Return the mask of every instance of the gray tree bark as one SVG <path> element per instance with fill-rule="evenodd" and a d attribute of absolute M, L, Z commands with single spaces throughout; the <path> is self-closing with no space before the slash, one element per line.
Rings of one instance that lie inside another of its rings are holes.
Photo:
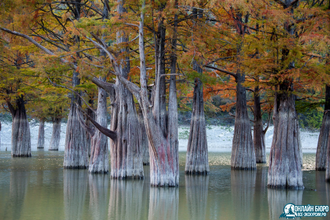
<path fill-rule="evenodd" d="M 109 158 L 107 137 L 98 130 L 96 130 L 91 140 L 91 154 L 89 164 L 89 172 L 92 173 L 107 173 L 109 170 Z M 107 115 L 106 96 L 106 92 L 102 88 L 98 88 L 98 104 L 97 109 L 96 120 L 101 126 L 106 127 L 107 127 Z M 100 78 L 100 80 L 105 81 L 105 79 Z"/>
<path fill-rule="evenodd" d="M 316 156 L 315 165 L 315 169 L 319 171 L 324 171 L 326 170 L 327 150 L 327 146 L 329 137 L 330 129 L 330 87 L 326 85 L 326 93 L 325 102 L 326 100 L 324 111 L 323 119 L 318 140 Z"/>
<path fill-rule="evenodd" d="M 327 151 L 326 166 L 326 177 L 325 177 L 327 182 L 330 182 L 330 139 L 329 137 L 327 147 Z"/>
<path fill-rule="evenodd" d="M 30 130 L 29 123 L 27 118 L 24 100 L 24 96 L 19 96 L 21 97 L 17 97 L 15 105 L 10 104 L 12 103 L 7 102 L 9 108 L 12 116 L 13 121 L 12 124 L 12 133 L 11 144 L 12 142 L 11 151 L 11 155 L 14 157 L 31 157 L 31 147 Z"/>
<path fill-rule="evenodd" d="M 268 187 L 273 188 L 290 188 L 299 189 L 304 188 L 303 184 L 301 167 L 302 167 L 301 145 L 299 131 L 298 120 L 295 108 L 295 96 L 287 92 L 289 88 L 287 85 L 280 85 L 280 91 L 275 96 L 274 111 L 273 115 L 274 129 L 273 139 L 271 148 L 270 157 L 268 177 Z"/>
<path fill-rule="evenodd" d="M 77 108 L 76 103 L 81 106 L 81 100 L 76 94 L 72 94 L 70 110 L 67 123 L 65 143 L 64 160 L 63 167 L 69 169 L 86 169 L 88 166 L 88 153 L 86 143 L 86 134 L 84 129 L 80 123 L 78 117 L 77 112 Z M 73 78 L 73 88 L 81 83 L 78 77 L 78 73 L 74 71 Z"/>
<path fill-rule="evenodd" d="M 209 172 L 208 153 L 208 149 L 206 132 L 206 128 L 204 111 L 203 94 L 203 89 L 201 80 L 196 77 L 195 82 L 193 100 L 192 113 L 188 143 L 186 157 L 185 174 L 200 174 L 204 175 Z M 201 71 L 202 73 L 201 68 L 197 68 Z"/>
<path fill-rule="evenodd" d="M 58 151 L 60 142 L 61 126 L 61 120 L 63 119 L 55 117 L 52 121 L 53 121 L 53 125 L 52 134 L 48 151 Z"/>
<path fill-rule="evenodd" d="M 248 116 L 246 98 L 246 88 L 242 85 L 245 80 L 245 74 L 241 73 L 238 71 L 236 77 L 237 86 L 236 87 L 236 110 L 234 132 L 231 159 L 231 165 L 232 169 L 256 169 L 256 160 L 255 153 L 253 145 L 251 130 L 251 126 L 250 121 Z"/>
<path fill-rule="evenodd" d="M 262 119 L 261 108 L 260 99 L 259 88 L 258 85 L 255 89 L 254 94 L 254 124 L 253 139 L 255 152 L 256 158 L 256 163 L 266 163 L 266 155 L 265 138 L 265 134 L 266 130 L 263 129 L 263 124 Z"/>
<path fill-rule="evenodd" d="M 138 119 L 139 121 L 141 134 L 140 135 L 140 142 L 142 150 L 142 159 L 143 165 L 149 165 L 149 145 L 148 138 L 146 132 L 146 130 L 144 124 L 143 115 L 141 109 L 138 112 Z"/>
<path fill-rule="evenodd" d="M 45 124 L 44 120 L 40 120 L 38 134 L 37 150 L 38 149 L 43 149 L 44 147 L 45 140 L 44 133 L 44 124 Z"/>

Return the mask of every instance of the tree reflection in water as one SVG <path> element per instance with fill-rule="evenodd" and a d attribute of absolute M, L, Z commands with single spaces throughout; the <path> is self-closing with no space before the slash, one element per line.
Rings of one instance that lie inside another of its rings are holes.
<path fill-rule="evenodd" d="M 244 219 L 250 219 L 251 215 L 253 211 L 252 207 L 255 194 L 255 190 L 256 178 L 257 173 L 256 170 L 231 170 L 231 182 L 232 200 L 233 204 L 232 205 L 234 211 L 235 219 L 239 220 Z"/>
<path fill-rule="evenodd" d="M 89 192 L 90 196 L 89 207 L 89 213 L 91 213 L 91 219 L 106 219 L 107 217 L 107 210 L 109 199 L 108 200 L 109 193 L 108 195 L 109 189 L 109 180 L 110 176 L 109 175 L 99 174 L 88 174 L 89 178 Z"/>
<path fill-rule="evenodd" d="M 108 219 L 132 220 L 132 219 L 136 220 L 140 220 L 145 219 L 145 215 L 143 211 L 143 190 L 144 180 L 126 180 L 110 179 L 110 195 L 108 215 Z"/>
<path fill-rule="evenodd" d="M 208 175 L 186 175 L 185 178 L 186 192 L 186 196 L 189 214 L 190 219 L 193 220 L 202 220 L 206 218 L 207 196 L 208 193 L 209 177 Z"/>
<path fill-rule="evenodd" d="M 84 213 L 84 209 L 88 184 L 88 172 L 85 170 L 79 170 L 63 169 L 64 197 L 64 201 L 65 219 L 69 220 L 76 219 L 83 219 Z"/>
<path fill-rule="evenodd" d="M 268 197 L 269 215 L 269 219 L 274 220 L 278 220 L 280 216 L 283 212 L 283 209 L 286 204 L 291 203 L 298 205 L 301 205 L 302 203 L 303 194 L 303 190 L 297 190 L 277 189 L 268 189 Z"/>
<path fill-rule="evenodd" d="M 150 187 L 150 192 L 149 209 L 148 220 L 177 220 L 178 218 L 179 200 L 179 188 L 177 187 Z"/>

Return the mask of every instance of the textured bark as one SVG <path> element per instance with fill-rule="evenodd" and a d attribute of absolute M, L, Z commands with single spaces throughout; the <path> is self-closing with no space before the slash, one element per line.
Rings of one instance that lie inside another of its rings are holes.
<path fill-rule="evenodd" d="M 140 135 L 140 143 L 142 150 L 142 159 L 143 165 L 149 165 L 149 148 L 148 143 L 149 145 L 148 138 L 146 132 L 146 130 L 144 124 L 143 115 L 141 110 L 139 110 L 138 113 L 138 119 L 139 121 L 141 134 Z"/>
<path fill-rule="evenodd" d="M 149 142 L 150 166 L 150 184 L 153 186 L 178 186 L 179 182 L 178 140 L 178 124 L 176 88 L 176 51 L 176 29 L 177 15 L 175 15 L 174 22 L 174 35 L 172 39 L 171 70 L 169 90 L 168 110 L 165 115 L 162 113 L 165 96 L 162 91 L 165 86 L 165 82 L 163 82 L 162 67 L 163 58 L 161 58 L 163 53 L 161 44 L 165 39 L 165 30 L 161 24 L 162 29 L 159 32 L 155 47 L 160 49 L 155 57 L 160 57 L 157 62 L 158 66 L 157 67 L 155 88 L 152 100 L 153 102 L 152 109 L 151 111 L 148 95 L 146 79 L 146 72 L 143 37 L 143 29 L 144 15 L 142 12 L 141 17 L 139 32 L 140 67 L 140 76 L 141 89 L 139 102 L 142 109 L 145 126 Z"/>
<path fill-rule="evenodd" d="M 204 111 L 203 94 L 203 89 L 201 80 L 196 77 L 195 82 L 193 100 L 192 113 L 188 143 L 186 157 L 185 174 L 206 174 L 209 172 L 208 153 L 208 149 L 206 132 L 206 128 Z"/>
<path fill-rule="evenodd" d="M 39 124 L 38 139 L 37 145 L 37 149 L 43 149 L 44 147 L 45 140 L 44 133 L 44 124 L 45 124 L 44 120 L 41 120 Z"/>
<path fill-rule="evenodd" d="M 326 169 L 327 147 L 330 130 L 330 87 L 326 85 L 326 94 L 325 101 L 326 101 L 325 105 L 323 118 L 322 125 L 320 131 L 317 147 L 316 158 L 315 163 L 316 161 L 315 169 L 321 171 L 325 171 Z"/>
<path fill-rule="evenodd" d="M 283 212 L 283 209 L 287 203 L 292 203 L 296 205 L 300 205 L 303 204 L 302 201 L 303 195 L 303 191 L 301 190 L 293 191 L 295 190 L 286 190 L 268 189 L 268 194 L 267 192 L 268 199 L 269 215 L 269 219 L 272 220 L 278 220 L 280 216 Z"/>
<path fill-rule="evenodd" d="M 9 108 L 12 115 L 13 122 L 12 123 L 12 135 L 11 144 L 12 142 L 11 151 L 11 155 L 14 157 L 31 157 L 31 145 L 30 132 L 29 123 L 27 118 L 23 95 L 21 96 L 16 99 L 16 103 L 14 106 L 7 102 Z"/>
<path fill-rule="evenodd" d="M 65 220 L 79 219 L 83 219 L 84 212 L 84 208 L 86 197 L 88 186 L 88 173 L 83 170 L 63 170 L 63 184 L 64 200 Z"/>
<path fill-rule="evenodd" d="M 106 175 L 95 175 L 89 174 L 89 191 L 90 199 L 89 204 L 90 210 L 88 210 L 90 214 L 92 217 L 91 219 L 99 220 L 100 219 L 107 219 L 107 209 L 109 200 L 108 195 L 109 197 L 109 177 Z"/>
<path fill-rule="evenodd" d="M 111 111 L 111 123 L 110 130 L 115 131 L 117 135 L 117 139 L 111 139 L 110 142 L 111 168 L 111 178 L 143 178 L 144 176 L 142 157 L 142 150 L 139 138 L 141 134 L 138 118 L 132 93 L 125 87 L 117 77 L 114 89 L 110 94 L 110 98 L 112 107 Z M 128 74 L 130 70 L 130 64 L 129 57 L 126 56 L 125 59 L 119 61 L 120 63 L 118 70 L 120 76 L 126 79 L 128 78 Z M 122 30 L 117 33 L 117 43 L 119 44 L 127 42 L 128 38 Z M 123 2 L 118 0 L 118 7 L 117 9 L 119 14 L 124 13 Z M 121 53 L 128 53 L 128 48 L 122 48 Z"/>
<path fill-rule="evenodd" d="M 270 157 L 268 177 L 268 187 L 273 188 L 292 188 L 297 189 L 304 188 L 303 183 L 301 166 L 302 168 L 302 158 L 300 138 L 299 131 L 298 120 L 295 108 L 295 96 L 288 92 L 288 88 L 287 85 L 281 85 L 280 92 L 275 95 L 274 111 L 273 115 L 274 129 L 273 139 L 271 148 Z"/>
<path fill-rule="evenodd" d="M 196 176 L 186 175 L 185 178 L 186 194 L 186 198 L 188 206 L 189 215 L 189 219 L 194 220 L 199 220 L 206 219 L 206 215 L 207 199 L 208 191 L 209 177 L 207 176 Z"/>
<path fill-rule="evenodd" d="M 247 171 L 241 170 L 231 170 L 231 187 L 233 207 L 237 210 L 241 210 L 236 212 L 235 213 L 235 219 L 239 220 L 244 219 L 249 219 L 253 212 L 252 208 L 253 206 L 253 202 L 256 186 L 255 188 L 256 181 L 256 177 L 257 171 L 251 170 Z"/>
<path fill-rule="evenodd" d="M 266 156 L 265 137 L 265 131 L 263 130 L 263 126 L 261 110 L 260 98 L 259 91 L 259 87 L 255 87 L 254 98 L 254 124 L 253 139 L 255 152 L 256 158 L 256 163 L 266 163 Z"/>
<path fill-rule="evenodd" d="M 149 210 L 148 219 L 166 220 L 170 219 L 173 220 L 177 220 L 178 218 L 179 200 L 179 189 L 177 188 L 159 188 L 151 187 L 150 189 Z"/>
<path fill-rule="evenodd" d="M 143 210 L 142 206 L 143 202 L 143 189 L 144 181 L 125 181 L 113 179 L 112 178 L 110 186 L 110 196 L 108 216 L 109 219 L 133 220 L 138 220 L 147 219 L 143 214 Z"/>
<path fill-rule="evenodd" d="M 58 151 L 59 147 L 60 140 L 61 128 L 61 118 L 54 118 L 53 121 L 53 127 L 52 134 L 50 142 L 49 151 Z"/>
<path fill-rule="evenodd" d="M 86 169 L 88 166 L 88 153 L 86 145 L 86 134 L 84 129 L 80 123 L 78 117 L 77 112 L 77 108 L 76 103 L 81 106 L 81 100 L 76 94 L 72 94 L 70 110 L 67 123 L 65 143 L 64 161 L 63 166 L 68 169 Z M 73 87 L 77 86 L 80 82 L 78 76 L 79 73 L 74 72 L 73 79 Z"/>
<path fill-rule="evenodd" d="M 109 161 L 107 136 L 106 136 L 96 129 L 91 141 L 91 154 L 89 164 L 89 172 L 92 173 L 107 173 L 109 170 Z M 106 96 L 106 92 L 102 88 L 98 88 L 98 105 L 97 109 L 96 120 L 101 126 L 106 127 L 107 127 L 107 113 Z M 102 80 L 105 81 L 105 79 Z"/>
<path fill-rule="evenodd" d="M 91 154 L 91 146 L 92 136 L 87 130 L 86 133 L 86 146 L 88 153 L 89 158 Z M 87 114 L 94 120 L 95 120 L 95 116 L 94 112 L 90 109 L 88 107 L 87 112 Z M 88 127 L 92 127 L 92 123 L 86 118 L 85 123 Z M 93 107 L 94 102 L 92 98 L 89 100 L 89 104 L 92 109 Z"/>
<path fill-rule="evenodd" d="M 252 138 L 250 121 L 248 116 L 246 98 L 246 88 L 242 85 L 245 80 L 245 74 L 238 72 L 236 79 L 237 84 L 236 89 L 236 111 L 233 141 L 231 159 L 231 165 L 232 169 L 256 169 L 256 161 Z"/>

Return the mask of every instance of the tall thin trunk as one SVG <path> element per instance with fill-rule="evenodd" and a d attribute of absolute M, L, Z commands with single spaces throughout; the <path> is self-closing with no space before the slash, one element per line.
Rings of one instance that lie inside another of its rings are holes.
<path fill-rule="evenodd" d="M 81 100 L 76 94 L 72 94 L 70 110 L 67 123 L 65 143 L 64 161 L 63 166 L 68 169 L 86 169 L 88 166 L 88 154 L 86 144 L 86 134 L 84 129 L 80 123 L 78 117 L 77 112 L 77 108 L 76 103 L 81 106 Z M 74 72 L 73 77 L 73 88 L 81 83 L 78 77 L 79 72 Z"/>
<path fill-rule="evenodd" d="M 329 137 L 327 147 L 327 151 L 326 166 L 326 177 L 325 177 L 327 182 L 330 182 L 330 139 Z"/>
<path fill-rule="evenodd" d="M 1 120 L 0 122 L 0 151 L 1 149 Z"/>
<path fill-rule="evenodd" d="M 92 137 L 88 131 L 86 131 L 86 146 L 88 153 L 89 158 L 91 154 L 91 145 Z M 87 114 L 94 120 L 95 120 L 95 116 L 94 112 L 90 109 L 88 107 L 87 112 Z M 88 127 L 92 127 L 92 123 L 87 119 L 86 118 L 85 125 L 86 123 Z M 90 98 L 89 103 L 90 107 L 93 108 L 93 106 L 94 102 L 92 98 Z"/>
<path fill-rule="evenodd" d="M 195 83 L 193 99 L 192 113 L 188 143 L 186 157 L 186 163 L 185 170 L 186 174 L 206 174 L 209 172 L 208 153 L 208 149 L 206 133 L 205 117 L 204 112 L 203 94 L 203 90 L 202 83 L 199 78 L 195 78 Z"/>
<path fill-rule="evenodd" d="M 45 124 L 44 120 L 40 120 L 38 134 L 37 150 L 38 149 L 43 149 L 44 147 L 45 140 L 44 133 L 44 124 Z"/>
<path fill-rule="evenodd" d="M 13 120 L 12 125 L 12 137 L 11 141 L 12 145 L 11 150 L 11 155 L 14 157 L 31 157 L 31 148 L 30 129 L 25 107 L 23 95 L 19 97 L 17 97 L 15 105 L 11 105 L 11 103 L 7 102 L 9 108 L 12 115 Z"/>
<path fill-rule="evenodd" d="M 270 157 L 268 177 L 268 187 L 275 188 L 291 188 L 298 189 L 303 188 L 302 172 L 301 168 L 302 166 L 301 147 L 297 115 L 295 108 L 295 98 L 293 94 L 287 93 L 288 89 L 287 85 L 280 85 L 280 91 L 275 95 L 274 114 L 273 112 L 274 130 L 273 139 L 271 148 Z"/>
<path fill-rule="evenodd" d="M 107 137 L 98 130 L 96 129 L 91 141 L 91 154 L 89 164 L 89 172 L 92 173 L 107 173 L 109 170 L 109 163 L 108 146 Z M 96 120 L 101 126 L 106 127 L 107 127 L 107 115 L 106 96 L 106 92 L 102 88 L 98 88 L 98 104 L 97 109 Z M 105 81 L 105 79 L 100 78 L 100 80 Z"/>
<path fill-rule="evenodd" d="M 325 105 L 323 119 L 318 140 L 316 156 L 316 158 L 315 163 L 316 161 L 315 169 L 321 171 L 325 171 L 326 169 L 327 148 L 328 141 L 330 129 L 330 86 L 326 85 Z"/>
<path fill-rule="evenodd" d="M 149 144 L 144 123 L 143 116 L 141 109 L 139 109 L 138 114 L 138 119 L 139 121 L 141 134 L 140 135 L 140 143 L 142 150 L 142 159 L 143 165 L 149 165 L 149 146 L 148 146 Z"/>
<path fill-rule="evenodd" d="M 53 127 L 52 134 L 48 151 L 58 151 L 60 142 L 61 126 L 61 120 L 63 119 L 55 117 L 53 120 Z"/>
<path fill-rule="evenodd" d="M 253 139 L 255 152 L 256 158 L 256 163 L 266 163 L 266 158 L 265 139 L 265 133 L 263 129 L 263 125 L 262 118 L 261 109 L 259 88 L 258 85 L 255 89 L 254 94 L 254 124 Z"/>
<path fill-rule="evenodd" d="M 255 153 L 253 145 L 251 130 L 251 126 L 247 111 L 246 92 L 246 88 L 242 85 L 245 80 L 245 74 L 237 72 L 236 83 L 237 81 L 236 92 L 236 112 L 235 121 L 233 142 L 232 146 L 231 163 L 231 167 L 234 169 L 256 169 L 256 162 Z"/>

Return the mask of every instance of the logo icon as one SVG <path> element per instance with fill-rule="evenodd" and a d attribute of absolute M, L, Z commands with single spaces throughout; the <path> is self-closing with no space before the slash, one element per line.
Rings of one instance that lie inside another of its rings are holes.
<path fill-rule="evenodd" d="M 280 216 L 280 218 L 295 219 L 296 215 L 295 210 L 295 205 L 291 203 L 289 203 L 285 205 L 283 209 L 283 213 Z"/>

